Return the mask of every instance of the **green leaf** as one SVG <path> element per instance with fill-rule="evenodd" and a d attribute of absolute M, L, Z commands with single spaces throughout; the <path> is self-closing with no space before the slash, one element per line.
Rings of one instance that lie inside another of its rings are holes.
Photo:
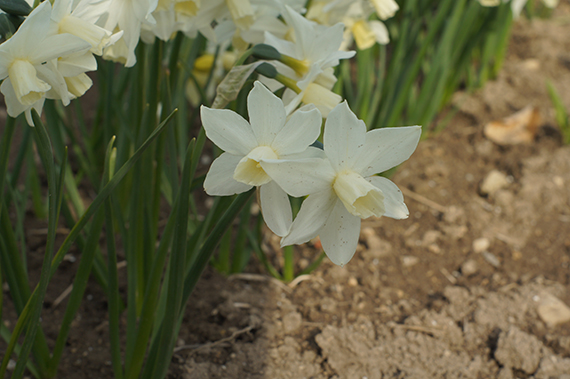
<path fill-rule="evenodd" d="M 547 88 L 556 113 L 556 119 L 557 123 L 560 128 L 565 144 L 570 144 L 570 121 L 568 113 L 562 101 L 558 92 L 551 81 L 547 81 Z"/>
<path fill-rule="evenodd" d="M 7 39 L 9 39 L 16 31 L 16 29 L 10 18 L 9 14 L 3 13 L 5 14 L 0 14 L 0 38 Z"/>
<path fill-rule="evenodd" d="M 0 9 L 9 14 L 20 16 L 26 16 L 32 11 L 32 7 L 24 0 L 0 0 Z"/>

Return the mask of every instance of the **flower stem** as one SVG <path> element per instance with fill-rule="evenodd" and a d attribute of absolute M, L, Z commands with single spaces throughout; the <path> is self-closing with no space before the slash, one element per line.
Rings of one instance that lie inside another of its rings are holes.
<path fill-rule="evenodd" d="M 294 247 L 291 245 L 283 248 L 284 261 L 283 274 L 283 280 L 286 282 L 291 282 L 294 278 Z"/>

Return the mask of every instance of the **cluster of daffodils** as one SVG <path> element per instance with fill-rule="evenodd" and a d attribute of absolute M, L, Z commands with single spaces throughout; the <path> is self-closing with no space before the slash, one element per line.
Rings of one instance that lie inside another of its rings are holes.
<path fill-rule="evenodd" d="M 522 11 L 528 0 L 510 0 L 511 6 L 512 12 L 514 17 L 517 18 L 519 17 Z M 501 4 L 501 2 L 505 3 L 509 1 L 509 0 L 478 0 L 482 5 L 490 7 L 497 6 Z M 542 0 L 545 5 L 549 8 L 554 9 L 558 4 L 560 0 Z"/>
<path fill-rule="evenodd" d="M 103 12 L 94 0 L 73 1 L 69 0 L 56 0 L 53 5 L 48 1 L 42 3 L 31 12 L 13 35 L 0 45 L 0 80 L 3 80 L 0 90 L 4 96 L 8 114 L 14 118 L 24 112 L 29 124 L 33 125 L 30 112 L 33 107 L 40 113 L 46 98 L 51 99 L 60 99 L 65 106 L 74 98 L 82 95 L 92 86 L 92 80 L 84 73 L 97 69 L 97 63 L 94 55 L 101 55 L 104 49 L 118 40 L 123 33 L 114 34 L 95 24 Z"/>
<path fill-rule="evenodd" d="M 356 52 L 347 50 L 355 43 L 360 50 L 389 42 L 388 30 L 382 21 L 394 16 L 400 7 L 394 0 L 183 0 L 46 0 L 32 10 L 33 0 L 15 0 L 0 3 L 0 7 L 10 17 L 0 19 L 0 79 L 8 113 L 12 118 L 24 113 L 32 126 L 31 109 L 41 112 L 45 99 L 59 99 L 65 105 L 88 90 L 93 83 L 86 73 L 97 69 L 96 55 L 122 63 L 128 68 L 136 64 L 135 49 L 139 42 L 152 43 L 157 39 L 168 41 L 178 32 L 194 39 L 199 33 L 207 38 L 207 50 L 196 61 L 187 95 L 195 107 L 199 102 L 198 93 L 211 97 L 224 91 L 224 80 L 231 83 L 233 93 L 239 92 L 246 79 L 255 71 L 261 75 L 248 96 L 249 123 L 234 111 L 202 107 L 201 114 L 206 135 L 225 152 L 213 162 L 204 184 L 207 193 L 216 196 L 228 196 L 258 187 L 263 216 L 269 228 L 282 238 L 282 245 L 300 244 L 320 235 L 324 250 L 334 263 L 346 264 L 355 252 L 362 218 L 386 216 L 401 219 L 409 215 L 401 193 L 391 181 L 376 175 L 406 160 L 416 148 L 420 134 L 420 127 L 391 128 L 366 132 L 366 127 L 332 89 L 337 80 L 334 70 L 341 60 L 353 57 Z M 295 220 L 292 216 L 289 196 L 306 197 Z M 239 58 L 253 57 L 257 61 L 233 68 L 222 82 L 224 75 Z M 323 148 L 316 148 L 323 120 L 326 119 Z M 232 80 L 232 72 L 242 75 L 240 80 Z M 272 93 L 283 88 L 281 99 Z M 213 104 L 227 104 L 227 99 Z"/>
<path fill-rule="evenodd" d="M 1 4 L 0 16 L 6 11 L 10 17 L 0 19 L 0 38 L 6 41 L 0 45 L 0 78 L 9 116 L 15 117 L 24 112 L 31 125 L 31 108 L 41 111 L 45 99 L 60 99 L 65 106 L 74 98 L 82 95 L 93 84 L 85 72 L 97 70 L 95 55 L 119 62 L 130 68 L 136 63 L 135 49 L 140 40 L 151 44 L 156 38 L 167 41 L 179 31 L 194 39 L 199 32 L 206 37 L 211 50 L 220 49 L 227 65 L 252 45 L 267 43 L 291 58 L 289 66 L 276 63 L 279 74 L 289 79 L 285 97 L 289 113 L 300 104 L 314 103 L 325 116 L 341 99 L 330 91 L 336 80 L 332 71 L 338 60 L 351 57 L 354 53 L 345 51 L 354 39 L 359 49 L 365 49 L 377 42 L 384 44 L 389 41 L 387 29 L 381 21 L 393 16 L 399 8 L 395 0 L 314 0 L 306 10 L 306 0 L 63 0 L 45 1 L 32 10 L 33 0 L 13 0 Z M 217 67 L 212 86 L 223 76 L 222 64 L 213 60 L 211 55 L 202 60 L 203 71 Z M 196 90 L 189 87 L 189 98 L 196 100 Z M 267 84 L 273 89 L 277 87 L 268 80 Z M 206 93 L 210 94 L 215 90 L 211 87 Z"/>
<path fill-rule="evenodd" d="M 312 1 L 307 13 L 307 18 L 318 22 L 325 25 L 331 25 L 341 22 L 345 25 L 344 38 L 342 48 L 344 49 L 350 45 L 354 39 L 359 49 L 366 49 L 372 46 L 376 43 L 385 44 L 389 43 L 389 36 L 387 28 L 381 20 L 386 20 L 394 16 L 399 9 L 398 4 L 393 0 L 317 0 Z M 371 16 L 375 13 L 380 20 L 371 20 Z"/>
<path fill-rule="evenodd" d="M 338 265 L 345 265 L 355 253 L 360 232 L 361 218 L 386 216 L 398 219 L 408 218 L 408 211 L 401 192 L 391 180 L 375 175 L 398 165 L 408 159 L 417 146 L 421 132 L 420 126 L 381 129 L 368 132 L 366 127 L 332 89 L 336 81 L 334 70 L 341 60 L 354 56 L 355 52 L 342 50 L 346 27 L 340 23 L 329 26 L 311 21 L 289 6 L 283 6 L 282 17 L 291 30 L 285 38 L 266 30 L 262 44 L 253 48 L 253 55 L 268 62 L 271 68 L 258 69 L 265 77 L 256 82 L 247 99 L 249 122 L 233 111 L 201 107 L 202 121 L 207 137 L 225 152 L 212 163 L 204 183 L 205 192 L 213 196 L 227 196 L 245 192 L 254 187 L 258 187 L 261 210 L 267 226 L 280 237 L 282 246 L 305 243 L 319 235 L 324 250 L 330 259 Z M 377 1 L 370 4 L 362 2 L 348 2 L 359 6 L 388 5 L 383 10 L 385 15 L 393 14 L 398 8 L 389 1 Z M 289 196 L 305 198 L 297 217 L 293 220 Z M 348 4 L 338 2 L 319 2 L 315 4 L 331 11 Z M 322 149 L 317 147 L 323 118 L 326 118 Z M 284 86 L 282 100 L 272 92 Z"/>
<path fill-rule="evenodd" d="M 244 192 L 255 186 L 259 188 L 260 205 L 264 219 L 271 230 L 282 238 L 282 246 L 304 243 L 319 235 L 324 251 L 335 264 L 344 265 L 351 259 L 356 249 L 360 232 L 361 218 L 386 216 L 397 219 L 407 218 L 408 212 L 401 192 L 392 181 L 374 174 L 383 172 L 407 160 L 416 148 L 422 131 L 419 126 L 377 129 L 367 132 L 364 122 L 357 118 L 344 101 L 330 112 L 325 124 L 322 149 L 312 146 L 320 134 L 322 114 L 316 108 L 309 106 L 301 107 L 288 116 L 284 103 L 262 84 L 257 81 L 248 97 L 249 122 L 233 111 L 202 107 L 201 112 L 203 126 L 209 139 L 224 151 L 212 164 L 204 182 L 205 191 L 212 196 L 226 196 Z M 288 196 L 306 197 L 294 222 Z"/>

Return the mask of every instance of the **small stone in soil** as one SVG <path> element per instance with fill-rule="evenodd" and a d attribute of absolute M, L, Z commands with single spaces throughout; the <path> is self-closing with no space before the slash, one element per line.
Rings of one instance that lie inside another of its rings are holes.
<path fill-rule="evenodd" d="M 476 274 L 478 271 L 478 265 L 476 261 L 472 259 L 469 259 L 462 264 L 461 269 L 461 273 L 465 276 L 467 277 Z"/>
<path fill-rule="evenodd" d="M 402 256 L 401 260 L 404 267 L 410 267 L 416 265 L 418 262 L 419 264 L 419 258 L 418 258 L 414 256 Z"/>
<path fill-rule="evenodd" d="M 563 302 L 559 299 L 554 296 L 547 293 L 543 293 L 540 297 L 540 303 L 537 308 L 537 312 L 539 316 L 548 326 L 552 327 L 570 321 L 570 308 Z"/>
<path fill-rule="evenodd" d="M 497 257 L 493 254 L 487 251 L 484 251 L 482 254 L 484 258 L 488 263 L 497 268 L 500 266 L 500 262 Z"/>
<path fill-rule="evenodd" d="M 487 250 L 490 246 L 490 242 L 488 238 L 481 237 L 473 241 L 472 247 L 474 252 L 477 253 L 481 253 Z"/>
<path fill-rule="evenodd" d="M 491 195 L 497 191 L 508 186 L 509 185 L 509 181 L 506 175 L 501 172 L 496 170 L 492 170 L 486 177 L 481 184 L 480 191 L 482 195 Z"/>

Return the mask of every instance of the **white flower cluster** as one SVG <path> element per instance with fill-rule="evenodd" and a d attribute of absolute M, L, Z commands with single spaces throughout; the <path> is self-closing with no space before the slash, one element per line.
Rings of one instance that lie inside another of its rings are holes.
<path fill-rule="evenodd" d="M 319 235 L 324 251 L 335 264 L 344 265 L 353 257 L 358 242 L 361 218 L 388 216 L 397 219 L 408 218 L 408 211 L 401 192 L 389 179 L 374 175 L 396 166 L 409 158 L 418 144 L 421 132 L 420 126 L 380 129 L 366 132 L 367 128 L 332 89 L 335 82 L 334 68 L 340 60 L 352 57 L 355 53 L 340 50 L 345 36 L 343 24 L 321 25 L 304 17 L 293 8 L 285 6 L 282 12 L 283 19 L 290 30 L 284 38 L 265 30 L 264 44 L 274 49 L 255 51 L 256 56 L 270 60 L 277 74 L 267 76 L 277 80 L 256 81 L 247 99 L 249 122 L 233 111 L 201 107 L 202 121 L 207 137 L 225 152 L 212 163 L 204 183 L 205 192 L 213 196 L 226 196 L 244 192 L 258 186 L 260 205 L 265 222 L 274 233 L 282 237 L 281 246 L 304 243 Z M 330 11 L 355 4 L 362 8 L 366 2 L 317 2 L 311 3 Z M 386 18 L 399 8 L 393 1 L 379 0 L 373 2 Z M 294 221 L 288 196 L 306 197 Z M 323 149 L 312 146 L 321 134 L 322 118 L 326 118 Z M 281 100 L 272 93 L 280 84 L 287 87 Z"/>
<path fill-rule="evenodd" d="M 97 64 L 93 54 L 101 55 L 104 48 L 114 43 L 123 33 L 114 34 L 95 24 L 103 12 L 95 0 L 74 1 L 70 0 L 57 0 L 52 7 L 49 1 L 44 2 L 34 9 L 11 37 L 0 45 L 0 80 L 4 79 L 0 87 L 5 99 L 8 114 L 13 117 L 25 112 L 28 123 L 32 125 L 30 110 L 34 108 L 40 113 L 46 98 L 59 99 L 66 105 L 74 98 L 82 95 L 91 87 L 92 81 L 84 72 L 96 70 Z"/>
<path fill-rule="evenodd" d="M 357 118 L 344 101 L 331 111 L 324 127 L 324 150 L 311 146 L 320 134 L 322 114 L 312 106 L 301 107 L 288 117 L 284 103 L 258 81 L 248 96 L 249 123 L 233 111 L 202 107 L 201 114 L 207 137 L 225 152 L 214 161 L 203 184 L 207 193 L 214 196 L 226 196 L 244 192 L 255 186 L 259 187 L 262 213 L 268 227 L 276 234 L 282 237 L 281 246 L 304 243 L 320 235 L 323 248 L 329 258 L 338 265 L 345 265 L 355 253 L 360 231 L 360 220 L 364 218 L 386 216 L 398 219 L 408 218 L 408 211 L 401 192 L 393 182 L 376 174 L 396 166 L 409 158 L 418 144 L 421 132 L 420 126 L 378 129 L 367 132 L 364 122 Z M 288 195 L 299 197 L 307 196 L 294 222 Z"/>
<path fill-rule="evenodd" d="M 4 95 L 9 116 L 15 117 L 24 112 L 31 126 L 31 108 L 40 112 L 46 98 L 59 99 L 66 105 L 75 97 L 81 96 L 93 84 L 85 73 L 98 69 L 94 55 L 121 62 L 129 67 L 136 63 L 135 49 L 140 39 L 151 43 L 156 38 L 167 40 L 180 31 L 193 38 L 200 32 L 209 40 L 208 53 L 196 59 L 195 72 L 196 82 L 208 77 L 208 72 L 214 67 L 214 78 L 222 75 L 224 58 L 232 60 L 255 44 L 249 53 L 261 60 L 246 67 L 247 77 L 255 68 L 264 75 L 263 82 L 256 82 L 248 97 L 249 122 L 231 110 L 202 108 L 201 115 L 206 135 L 225 152 L 213 162 L 204 183 L 207 194 L 218 196 L 234 195 L 259 186 L 262 213 L 269 228 L 281 237 L 283 245 L 304 243 L 320 234 L 325 253 L 337 264 L 346 264 L 355 252 L 362 218 L 386 216 L 399 219 L 409 216 L 401 193 L 391 181 L 374 175 L 394 167 L 407 159 L 415 149 L 421 133 L 420 126 L 382 129 L 366 132 L 366 127 L 332 89 L 336 81 L 334 69 L 341 59 L 351 58 L 356 52 L 345 50 L 354 40 L 360 49 L 389 41 L 387 29 L 380 20 L 370 20 L 374 12 L 381 21 L 392 17 L 399 8 L 395 0 L 312 0 L 308 10 L 303 0 L 54 0 L 45 1 L 34 9 L 0 47 L 0 90 Z M 288 195 L 299 197 L 307 196 L 296 219 L 293 219 Z M 323 118 L 326 118 L 323 150 L 312 146 L 320 135 Z M 221 60 L 215 63 L 212 47 L 219 47 Z M 271 92 L 284 86 L 283 100 Z M 188 94 L 196 93 L 196 88 L 188 86 Z M 270 68 L 262 73 L 261 64 Z"/>
<path fill-rule="evenodd" d="M 375 13 L 382 20 L 386 20 L 394 16 L 399 9 L 398 4 L 393 0 L 317 0 L 312 1 L 307 13 L 307 18 L 326 25 L 332 25 L 341 21 L 346 27 L 344 34 L 344 41 L 341 48 L 346 49 L 354 39 L 359 49 L 366 49 L 372 46 L 376 43 L 385 44 L 389 43 L 389 35 L 386 27 L 380 20 L 370 20 L 370 16 Z"/>
<path fill-rule="evenodd" d="M 341 99 L 330 91 L 336 80 L 331 70 L 340 59 L 349 58 L 355 53 L 339 52 L 349 46 L 353 35 L 359 48 L 367 48 L 376 42 L 388 43 L 387 28 L 378 20 L 369 20 L 374 11 L 382 21 L 393 16 L 399 7 L 394 0 L 313 0 L 304 18 L 299 12 L 305 11 L 306 0 L 54 0 L 43 2 L 29 14 L 13 35 L 0 45 L 0 78 L 9 116 L 15 117 L 24 112 L 30 124 L 32 107 L 40 113 L 45 99 L 61 99 L 66 106 L 72 98 L 81 96 L 93 84 L 85 72 L 96 70 L 97 66 L 93 54 L 120 62 L 131 68 L 136 62 L 135 49 L 140 39 L 151 43 L 155 37 L 166 41 L 179 31 L 193 38 L 199 32 L 208 38 L 210 45 L 223 47 L 222 52 L 231 44 L 238 54 L 252 44 L 266 43 L 304 63 L 294 72 L 282 65 L 276 64 L 280 72 L 295 81 L 297 92 L 288 90 L 286 96 L 289 112 L 301 103 L 315 103 L 325 116 Z M 320 26 L 308 19 L 319 21 Z M 33 0 L 26 0 L 31 7 Z M 25 0 L 14 0 L 21 3 Z"/>
<path fill-rule="evenodd" d="M 513 15 L 516 19 L 519 17 L 522 11 L 528 0 L 511 0 L 511 7 Z M 491 7 L 500 5 L 501 1 L 506 4 L 509 0 L 477 0 L 484 6 Z M 549 8 L 555 8 L 558 4 L 560 0 L 543 0 L 543 3 Z"/>

